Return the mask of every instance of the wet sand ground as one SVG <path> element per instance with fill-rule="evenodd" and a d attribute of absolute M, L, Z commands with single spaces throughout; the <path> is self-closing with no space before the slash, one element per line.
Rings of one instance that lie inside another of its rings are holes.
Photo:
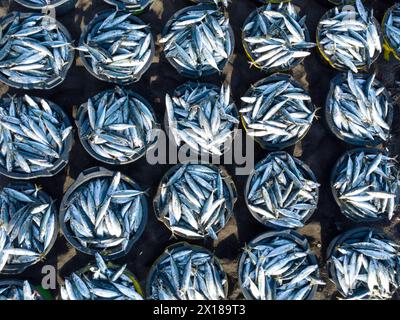
<path fill-rule="evenodd" d="M 335 288 L 327 278 L 325 267 L 325 253 L 330 241 L 339 233 L 357 225 L 344 218 L 340 213 L 332 197 L 329 184 L 329 176 L 335 162 L 345 151 L 351 149 L 350 145 L 340 141 L 330 133 L 320 111 L 319 120 L 315 122 L 304 140 L 288 151 L 306 162 L 311 167 L 321 185 L 319 207 L 305 227 L 297 230 L 308 238 L 312 248 L 317 254 L 321 268 L 322 277 L 328 284 L 317 293 L 316 299 L 331 299 L 335 297 Z M 233 176 L 238 192 L 239 198 L 235 208 L 234 216 L 219 234 L 218 241 L 190 241 L 193 243 L 205 246 L 219 257 L 229 277 L 229 298 L 234 299 L 242 299 L 237 282 L 237 262 L 244 244 L 269 229 L 258 223 L 250 214 L 245 205 L 243 194 L 246 176 Z M 170 165 L 149 165 L 144 158 L 132 164 L 123 166 L 109 166 L 96 161 L 87 154 L 81 145 L 75 130 L 75 141 L 70 157 L 69 165 L 55 177 L 39 179 L 32 181 L 41 185 L 59 204 L 65 191 L 83 170 L 95 166 L 103 166 L 110 169 L 119 170 L 136 180 L 144 188 L 150 188 L 150 198 L 154 197 L 159 181 Z M 234 98 L 238 102 L 250 85 L 266 76 L 263 72 L 250 68 L 241 44 L 240 36 L 241 28 L 245 19 L 257 7 L 254 0 L 232 0 L 229 10 L 230 21 L 234 30 L 236 44 L 234 56 L 222 75 L 201 79 L 217 84 L 223 81 L 230 82 Z M 170 233 L 156 218 L 150 205 L 148 224 L 144 233 L 127 256 L 116 261 L 121 264 L 128 263 L 128 268 L 138 277 L 144 289 L 147 273 L 155 259 L 162 253 L 166 246 L 178 240 L 170 238 Z M 95 79 L 85 69 L 77 58 L 64 83 L 55 89 L 48 92 L 32 91 L 32 94 L 48 98 L 61 106 L 72 119 L 76 108 L 90 97 L 105 89 L 114 87 L 112 85 Z M 139 82 L 129 86 L 147 99 L 156 111 L 159 123 L 163 123 L 165 94 L 173 92 L 174 88 L 184 83 L 186 79 L 178 74 L 162 55 L 158 46 L 152 66 Z M 78 252 L 69 245 L 60 233 L 55 245 L 45 261 L 26 270 L 19 278 L 29 279 L 34 283 L 41 283 L 41 267 L 47 263 L 58 267 L 58 283 L 62 282 L 63 277 L 91 262 L 91 257 Z M 303 64 L 292 71 L 293 76 L 310 90 L 313 101 L 318 108 L 323 108 L 330 81 L 337 73 L 325 64 L 316 50 Z M 89 22 L 98 11 L 112 8 L 102 1 L 79 0 L 75 10 L 57 18 L 67 27 L 76 43 L 79 38 L 83 26 Z M 163 27 L 169 18 L 178 10 L 192 3 L 187 0 L 155 0 L 149 11 L 139 17 L 150 24 L 155 39 L 159 39 Z M 317 23 L 328 7 L 315 0 L 293 0 L 295 4 L 299 5 L 307 16 L 307 24 L 314 41 Z M 378 73 L 378 78 L 391 88 L 398 73 L 397 64 L 393 61 L 387 62 L 381 57 L 373 68 Z M 399 154 L 400 145 L 398 113 L 396 105 L 392 142 L 388 146 L 393 154 Z M 365 1 L 369 5 L 373 6 L 376 18 L 381 21 L 385 10 L 396 1 Z M 391 224 L 372 224 L 376 227 L 383 229 L 394 238 L 399 239 L 399 221 L 396 217 Z M 14 2 L 3 1 L 0 14 L 13 10 L 28 11 Z M 255 161 L 262 160 L 268 152 L 256 146 Z M 0 93 L 15 93 L 19 91 L 0 84 Z M 7 178 L 0 178 L 1 187 L 9 182 Z M 234 175 L 234 166 L 228 165 L 227 170 Z"/>

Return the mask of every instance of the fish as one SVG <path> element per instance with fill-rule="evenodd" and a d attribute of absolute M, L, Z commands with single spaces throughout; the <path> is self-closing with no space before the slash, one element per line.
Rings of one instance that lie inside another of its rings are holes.
<path fill-rule="evenodd" d="M 248 178 L 248 188 L 246 192 L 246 201 L 248 208 L 257 219 L 263 223 L 278 228 L 295 228 L 304 226 L 306 221 L 317 207 L 318 201 L 318 194 L 320 185 L 316 182 L 314 178 L 305 167 L 304 163 L 283 151 L 271 153 L 256 165 L 253 171 Z"/>
<path fill-rule="evenodd" d="M 132 91 L 121 87 L 115 87 L 114 89 L 104 91 L 91 98 L 79 108 L 77 118 L 79 123 L 78 128 L 80 139 L 101 159 L 105 161 L 113 161 L 114 163 L 123 164 L 134 161 L 144 154 L 149 147 L 156 143 L 157 139 L 157 120 L 149 103 Z"/>
<path fill-rule="evenodd" d="M 266 234 L 256 241 L 251 241 L 243 250 L 240 260 L 240 272 L 239 277 L 242 291 L 247 299 L 260 300 L 306 300 L 312 292 L 316 286 L 326 284 L 319 277 L 319 268 L 316 263 L 314 254 L 310 251 L 308 243 L 304 245 L 300 245 L 296 239 L 290 236 L 285 232 L 279 232 L 269 236 Z"/>
<path fill-rule="evenodd" d="M 362 145 L 367 144 L 375 144 L 388 141 L 390 137 L 390 116 L 392 112 L 393 106 L 389 98 L 389 94 L 385 87 L 377 80 L 375 79 L 376 75 L 374 74 L 370 76 L 364 75 L 354 75 L 350 70 L 348 73 L 337 77 L 331 81 L 331 90 L 327 100 L 327 104 L 326 115 L 334 127 L 334 132 L 344 140 Z"/>
<path fill-rule="evenodd" d="M 231 144 L 239 124 L 237 109 L 231 97 L 229 85 L 222 84 L 220 89 L 209 84 L 188 82 L 176 89 L 172 97 L 167 94 L 165 99 L 169 129 L 178 145 L 186 141 L 189 146 L 193 145 L 193 150 L 202 152 L 213 155 L 220 156 L 229 148 Z"/>
<path fill-rule="evenodd" d="M 154 300 L 218 300 L 227 299 L 226 294 L 227 284 L 226 275 L 222 267 L 213 255 L 203 248 L 199 248 L 184 246 L 183 247 L 167 248 L 154 267 L 154 273 L 150 279 L 149 286 L 149 299 Z"/>
<path fill-rule="evenodd" d="M 388 41 L 391 48 L 398 54 L 400 53 L 400 4 L 397 3 L 387 11 L 383 25 L 384 36 Z"/>
<path fill-rule="evenodd" d="M 106 257 L 112 254 L 123 252 L 128 249 L 128 245 L 137 234 L 144 221 L 144 203 L 147 197 L 146 192 L 142 190 L 137 186 L 133 186 L 128 179 L 119 172 L 115 172 L 112 176 L 104 176 L 90 179 L 77 187 L 69 196 L 65 204 L 65 213 L 61 216 L 66 227 L 66 237 L 73 237 L 82 247 L 90 249 L 93 254 L 97 252 Z"/>
<path fill-rule="evenodd" d="M 367 12 L 363 5 L 361 0 L 356 0 L 356 5 L 354 10 L 340 10 L 338 6 L 328 12 L 320 21 L 318 25 L 317 38 L 317 42 L 324 55 L 336 67 L 343 70 L 350 70 L 356 74 L 361 69 L 369 68 L 382 51 L 382 39 L 379 29 L 379 25 L 373 15 L 373 11 Z"/>
<path fill-rule="evenodd" d="M 183 164 L 179 164 L 172 168 L 161 181 L 159 187 L 159 191 L 154 201 L 156 213 L 159 219 L 165 223 L 174 235 L 191 238 L 202 238 L 209 237 L 216 239 L 218 231 L 222 230 L 232 214 L 235 200 L 233 191 L 235 187 L 230 177 L 221 169 L 215 166 L 203 164 L 194 164 L 187 163 Z"/>
<path fill-rule="evenodd" d="M 23 2 L 17 2 L 24 6 L 26 6 L 30 8 L 41 9 L 46 9 L 50 6 L 54 6 L 56 7 L 61 4 L 59 0 L 26 0 L 22 3 Z"/>
<path fill-rule="evenodd" d="M 395 159 L 380 151 L 367 151 L 357 149 L 343 155 L 338 161 L 332 174 L 332 185 L 335 197 L 340 205 L 341 212 L 350 219 L 357 221 L 391 220 L 394 216 L 399 188 L 399 171 Z"/>
<path fill-rule="evenodd" d="M 399 286 L 398 272 L 399 268 L 399 245 L 395 243 L 384 234 L 374 229 L 368 228 L 355 228 L 341 235 L 338 242 L 334 243 L 334 247 L 332 252 L 328 258 L 328 264 L 331 270 L 330 275 L 331 279 L 336 285 L 343 299 L 348 300 L 383 300 L 390 299 Z"/>
<path fill-rule="evenodd" d="M 96 263 L 87 267 L 85 271 L 81 271 L 73 272 L 70 276 L 65 278 L 64 283 L 60 289 L 61 300 L 143 300 L 142 294 L 138 292 L 132 277 L 126 268 L 126 265 L 121 266 L 113 265 L 108 266 L 100 254 L 95 253 Z"/>
<path fill-rule="evenodd" d="M 280 71 L 290 69 L 301 62 L 303 59 L 311 54 L 310 50 L 316 46 L 316 44 L 308 41 L 308 30 L 305 24 L 305 19 L 298 14 L 292 3 L 287 4 L 281 3 L 278 5 L 269 4 L 257 9 L 250 15 L 242 29 L 242 34 L 243 42 L 252 60 L 251 64 L 266 71 Z"/>
<path fill-rule="evenodd" d="M 289 75 L 278 74 L 263 79 L 250 87 L 242 99 L 242 107 L 239 111 L 248 135 L 254 137 L 260 142 L 262 146 L 276 148 L 293 144 L 305 136 L 311 126 L 317 110 L 312 103 L 309 94 L 296 82 Z"/>
<path fill-rule="evenodd" d="M 177 69 L 197 77 L 200 77 L 205 74 L 216 72 L 221 73 L 229 58 L 233 52 L 233 42 L 231 36 L 232 31 L 229 24 L 229 20 L 220 9 L 205 9 L 194 6 L 186 9 L 167 23 L 168 28 L 158 43 L 163 44 L 163 51 L 165 56 Z"/>
<path fill-rule="evenodd" d="M 146 1 L 140 0 L 107 0 L 106 2 L 114 5 L 121 10 L 135 13 L 137 12 L 141 12 L 147 7 L 153 3 L 153 0 L 144 0 Z"/>
<path fill-rule="evenodd" d="M 27 183 L 22 185 L 16 184 L 9 184 L 0 191 L 0 271 L 16 267 L 22 264 L 32 265 L 44 259 L 45 255 L 50 251 L 52 244 L 54 238 L 58 232 L 56 213 L 56 209 L 53 200 L 42 190 L 40 186 Z"/>
<path fill-rule="evenodd" d="M 69 35 L 64 32 L 64 27 L 57 21 L 53 18 L 47 15 L 39 13 L 26 14 L 14 12 L 0 20 L 2 27 L 2 38 L 0 42 L 0 53 L 4 50 L 4 54 L 0 54 L 0 74 L 5 79 L 13 86 L 18 88 L 41 89 L 49 89 L 62 82 L 65 78 L 68 70 L 72 64 L 74 52 L 72 43 Z M 5 22 L 5 18 L 10 19 Z"/>
<path fill-rule="evenodd" d="M 86 60 L 92 72 L 100 79 L 120 84 L 125 84 L 138 81 L 151 64 L 154 47 L 154 42 L 149 25 L 146 24 L 137 18 L 131 12 L 118 11 L 107 11 L 104 15 L 96 16 L 88 26 L 85 32 L 82 34 L 79 47 L 77 49 Z"/>
<path fill-rule="evenodd" d="M 43 298 L 39 292 L 26 280 L 22 281 L 12 280 L 4 281 L 0 285 L 0 300 L 43 300 Z"/>
<path fill-rule="evenodd" d="M 6 171 L 10 173 L 26 174 L 26 175 L 37 172 L 50 170 L 56 166 L 65 151 L 68 142 L 72 137 L 72 127 L 64 114 L 57 110 L 54 103 L 42 98 L 33 97 L 26 94 L 22 96 L 8 96 L 0 100 L 0 166 Z"/>

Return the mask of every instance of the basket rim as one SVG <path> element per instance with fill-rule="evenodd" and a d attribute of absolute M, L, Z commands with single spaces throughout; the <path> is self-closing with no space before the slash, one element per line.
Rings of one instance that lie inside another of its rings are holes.
<path fill-rule="evenodd" d="M 292 75 L 284 73 L 278 72 L 263 78 L 257 81 L 253 84 L 251 84 L 250 88 L 245 92 L 244 96 L 248 96 L 252 94 L 253 88 L 266 84 L 278 81 L 287 80 L 295 86 L 304 90 L 309 95 L 309 91 L 304 88 Z M 250 137 L 255 141 L 264 149 L 275 151 L 283 150 L 291 146 L 295 145 L 303 140 L 307 135 L 312 126 L 312 122 L 305 132 L 301 136 L 292 138 L 282 143 L 274 144 L 265 142 L 261 137 Z M 316 107 L 314 103 L 310 100 L 305 102 L 312 112 L 316 112 Z M 248 130 L 247 125 L 242 114 L 240 114 L 240 117 L 243 127 L 247 133 Z M 242 108 L 245 104 L 242 100 L 241 104 Z"/>
<path fill-rule="evenodd" d="M 218 66 L 220 71 L 213 68 L 205 71 L 200 70 L 194 71 L 185 69 L 180 66 L 171 58 L 166 56 L 164 51 L 165 46 L 162 46 L 162 52 L 164 56 L 174 69 L 180 74 L 188 78 L 192 79 L 196 79 L 210 76 L 222 72 L 231 59 L 234 53 L 235 45 L 235 39 L 233 30 L 231 25 L 229 23 L 227 26 L 227 36 L 229 37 L 231 44 L 231 51 L 228 55 L 228 58 L 224 59 L 220 62 Z M 161 37 L 163 37 L 168 33 L 171 26 L 175 19 L 188 11 L 211 10 L 217 10 L 222 11 L 217 7 L 209 3 L 201 2 L 198 4 L 182 8 L 173 14 L 168 20 L 164 26 L 161 33 Z M 223 11 L 225 17 L 227 12 Z"/>
<path fill-rule="evenodd" d="M 99 253 L 103 250 L 98 250 L 91 248 L 85 247 L 75 240 L 69 227 L 63 220 L 68 208 L 67 204 L 70 198 L 74 193 L 78 189 L 86 184 L 91 180 L 99 178 L 112 178 L 117 171 L 112 171 L 98 166 L 89 168 L 81 172 L 74 182 L 69 186 L 62 199 L 59 211 L 59 222 L 62 233 L 67 241 L 77 250 L 88 255 L 95 255 L 95 253 Z M 139 227 L 133 236 L 129 239 L 128 244 L 125 250 L 120 250 L 118 245 L 117 247 L 118 251 L 113 247 L 107 255 L 102 255 L 103 259 L 108 260 L 112 260 L 120 258 L 127 255 L 134 245 L 140 238 L 142 236 L 148 220 L 148 197 L 145 193 L 141 199 L 142 213 L 142 219 Z M 143 190 L 137 183 L 136 181 L 121 172 L 121 179 L 130 186 Z"/>
<path fill-rule="evenodd" d="M 267 240 L 268 238 L 277 237 L 282 237 L 287 238 L 293 240 L 306 251 L 309 252 L 308 256 L 308 260 L 312 263 L 318 265 L 318 260 L 314 252 L 310 250 L 310 246 L 307 237 L 294 230 L 290 229 L 285 229 L 280 231 L 270 231 L 262 233 L 257 236 L 250 241 L 247 245 L 250 246 L 260 243 Z M 237 267 L 239 288 L 246 300 L 254 300 L 254 298 L 248 290 L 243 287 L 242 274 L 244 263 L 247 253 L 243 250 L 240 256 Z M 314 284 L 306 299 L 304 300 L 312 300 L 314 297 L 318 288 L 318 284 Z M 318 277 L 320 274 L 320 267 L 316 270 Z"/>
<path fill-rule="evenodd" d="M 11 87 L 18 89 L 33 90 L 50 90 L 58 86 L 65 80 L 69 70 L 74 62 L 75 54 L 74 50 L 70 48 L 68 51 L 68 58 L 67 62 L 64 66 L 62 71 L 60 75 L 56 75 L 52 80 L 47 81 L 45 85 L 29 84 L 20 84 L 16 82 L 10 81 L 7 77 L 0 73 L 0 81 Z M 72 37 L 68 30 L 62 23 L 50 16 L 42 13 L 33 13 L 21 12 L 13 11 L 5 16 L 0 18 L 0 24 L 2 27 L 5 23 L 9 23 L 11 19 L 12 21 L 18 15 L 23 18 L 27 18 L 36 15 L 45 16 L 50 18 L 57 25 L 68 41 L 68 42 L 72 42 Z"/>
<path fill-rule="evenodd" d="M 42 170 L 30 173 L 14 172 L 8 172 L 7 169 L 0 165 L 0 174 L 12 179 L 28 180 L 33 179 L 44 177 L 51 177 L 57 175 L 60 171 L 64 169 L 68 163 L 70 154 L 73 144 L 74 140 L 73 133 L 74 128 L 73 127 L 67 138 L 64 142 L 63 150 L 59 157 L 54 163 L 52 168 Z M 59 115 L 66 128 L 68 127 L 72 127 L 72 123 L 63 108 L 62 108 L 57 104 L 51 101 L 46 98 L 42 98 L 35 96 L 29 96 L 35 100 L 38 99 L 43 99 L 49 104 L 51 109 Z M 0 103 L 8 103 L 11 98 L 8 97 L 0 99 Z M 23 96 L 21 95 L 16 97 L 19 98 Z"/>
<path fill-rule="evenodd" d="M 75 123 L 78 129 L 78 135 L 80 143 L 88 154 L 95 159 L 106 164 L 115 165 L 120 165 L 120 166 L 132 163 L 140 159 L 145 156 L 147 152 L 156 146 L 158 141 L 158 136 L 154 137 L 154 141 L 153 141 L 146 147 L 135 157 L 133 157 L 127 161 L 121 162 L 115 159 L 109 159 L 102 156 L 98 154 L 92 149 L 90 145 L 82 136 L 81 130 L 82 126 L 83 119 L 87 113 L 87 101 L 80 105 L 77 111 L 75 119 Z M 159 130 L 161 127 L 157 120 L 155 112 L 149 101 L 135 91 L 127 88 L 123 88 L 128 94 L 143 103 L 151 113 L 154 121 L 153 126 L 154 126 L 153 130 Z M 106 89 L 89 98 L 92 100 L 98 99 L 102 97 L 105 93 L 115 92 L 116 89 Z"/>
<path fill-rule="evenodd" d="M 255 212 L 249 207 L 248 197 L 247 194 L 250 189 L 250 185 L 255 173 L 256 173 L 258 167 L 266 163 L 271 161 L 274 157 L 278 157 L 279 155 L 290 156 L 294 161 L 298 167 L 298 169 L 303 171 L 309 179 L 316 183 L 318 183 L 317 179 L 314 173 L 311 169 L 305 162 L 298 158 L 291 155 L 285 151 L 275 151 L 270 153 L 256 164 L 254 168 L 250 173 L 247 178 L 244 190 L 244 197 L 247 209 L 256 220 L 260 223 L 265 226 L 270 227 L 275 230 L 282 230 L 286 229 L 290 230 L 294 230 L 297 228 L 285 228 L 272 223 L 268 219 L 264 220 Z M 305 225 L 317 209 L 320 196 L 320 187 L 316 189 L 316 200 L 317 206 L 313 209 L 306 215 L 302 221 Z"/>
<path fill-rule="evenodd" d="M 82 50 L 79 50 L 79 57 L 86 70 L 94 77 L 99 80 L 123 86 L 132 84 L 139 81 L 143 75 L 147 72 L 153 62 L 155 54 L 155 48 L 154 37 L 152 33 L 149 24 L 144 30 L 147 30 L 150 35 L 151 33 L 150 47 L 151 53 L 149 58 L 142 69 L 135 77 L 131 77 L 127 79 L 120 79 L 116 78 L 114 79 L 108 78 L 104 76 L 96 74 L 93 70 L 89 62 L 90 59 L 87 58 Z M 89 23 L 84 26 L 83 30 L 79 39 L 79 46 L 83 45 L 88 34 L 91 29 L 97 22 L 115 12 L 117 11 L 112 9 L 107 9 L 96 13 Z M 145 25 L 145 22 L 131 12 L 131 16 L 128 18 L 139 24 Z"/>
<path fill-rule="evenodd" d="M 234 215 L 234 207 L 237 200 L 237 191 L 236 187 L 232 178 L 227 171 L 224 166 L 220 166 L 208 163 L 190 163 L 190 160 L 175 165 L 170 168 L 165 172 L 160 181 L 158 185 L 156 194 L 153 199 L 153 208 L 156 218 L 166 226 L 168 230 L 180 237 L 185 239 L 192 240 L 206 239 L 209 238 L 209 235 L 194 237 L 185 235 L 179 232 L 173 232 L 169 224 L 167 219 L 163 219 L 160 215 L 160 207 L 161 187 L 164 182 L 168 181 L 169 177 L 180 168 L 183 166 L 192 164 L 196 165 L 200 165 L 207 166 L 221 173 L 222 180 L 229 192 L 231 200 L 231 208 L 226 208 L 225 225 L 218 228 L 214 231 L 217 234 L 224 229 L 228 222 Z"/>

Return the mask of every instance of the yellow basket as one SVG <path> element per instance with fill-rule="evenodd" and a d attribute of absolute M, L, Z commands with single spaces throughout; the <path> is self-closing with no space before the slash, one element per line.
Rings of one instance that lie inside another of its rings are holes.
<path fill-rule="evenodd" d="M 382 21 L 382 26 L 381 24 L 383 39 L 383 40 L 384 59 L 389 62 L 391 54 L 396 60 L 400 61 L 400 57 L 396 50 L 393 48 L 391 46 L 385 32 L 385 24 L 387 20 L 389 12 L 393 10 L 396 6 L 399 6 L 399 4 L 396 4 L 392 6 L 386 11 Z"/>
<path fill-rule="evenodd" d="M 342 67 L 336 64 L 327 56 L 322 47 L 319 39 L 320 23 L 318 23 L 316 31 L 316 42 L 318 50 L 324 61 L 325 62 L 333 68 L 339 71 L 347 71 L 348 69 L 344 67 Z M 321 17 L 320 21 L 321 21 L 329 17 L 331 17 L 331 13 L 336 9 L 334 8 L 329 10 Z M 366 66 L 358 67 L 356 66 L 357 70 L 367 72 L 369 69 L 368 65 L 364 65 Z M 373 20 L 377 28 L 378 33 L 380 33 L 379 22 L 375 19 L 377 18 L 373 17 Z M 380 54 L 378 53 L 376 56 L 371 59 L 372 63 L 371 64 L 375 62 L 378 58 Z M 336 8 L 343 8 L 343 6 L 339 6 Z M 379 34 L 380 38 L 382 38 L 382 34 Z"/>
<path fill-rule="evenodd" d="M 298 62 L 284 69 L 280 68 L 274 68 L 270 70 L 266 70 L 261 67 L 260 65 L 256 64 L 254 59 L 249 51 L 249 48 L 244 40 L 245 36 L 245 35 L 242 29 L 241 34 L 241 38 L 242 46 L 246 55 L 248 59 L 252 64 L 257 69 L 267 73 L 269 75 L 271 75 L 278 72 L 279 73 L 288 73 L 295 67 L 301 64 L 304 60 L 304 57 L 303 59 L 299 59 Z M 277 0 L 266 0 L 264 1 L 260 1 L 258 2 L 262 2 L 273 4 L 288 3 L 292 1 L 293 0 L 285 0 L 281 1 Z M 306 36 L 306 40 L 310 42 L 310 34 L 308 29 L 306 25 L 304 29 Z M 251 12 L 247 17 L 244 23 L 243 27 L 254 13 L 257 9 L 256 10 Z M 298 13 L 301 9 L 298 5 L 293 5 Z M 266 6 L 261 7 L 262 8 Z"/>

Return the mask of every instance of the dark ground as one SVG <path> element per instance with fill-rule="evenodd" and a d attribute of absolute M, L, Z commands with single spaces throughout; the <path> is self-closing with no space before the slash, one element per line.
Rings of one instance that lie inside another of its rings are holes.
<path fill-rule="evenodd" d="M 299 157 L 311 167 L 322 185 L 318 210 L 314 214 L 307 225 L 298 231 L 307 236 L 313 249 L 318 256 L 322 276 L 328 284 L 317 293 L 316 299 L 335 299 L 335 286 L 327 279 L 324 262 L 326 249 L 329 243 L 337 234 L 357 225 L 342 216 L 331 195 L 329 184 L 330 171 L 338 158 L 352 146 L 340 141 L 330 133 L 321 116 L 313 125 L 305 140 L 287 151 Z M 198 241 L 194 243 L 207 247 L 219 257 L 229 277 L 229 298 L 234 299 L 243 299 L 237 284 L 237 261 L 244 244 L 268 229 L 256 221 L 250 214 L 245 205 L 243 194 L 246 176 L 234 176 L 239 198 L 235 208 L 234 217 L 220 233 L 218 241 Z M 101 166 L 121 171 L 134 179 L 144 188 L 150 188 L 150 198 L 154 196 L 158 184 L 162 176 L 170 166 L 164 165 L 150 166 L 144 158 L 130 165 L 114 167 L 103 164 L 90 157 L 82 147 L 75 131 L 75 142 L 71 152 L 69 165 L 55 177 L 38 179 L 31 182 L 41 184 L 48 193 L 60 203 L 63 193 L 83 170 L 95 166 Z M 257 7 L 253 0 L 232 0 L 229 10 L 230 21 L 235 33 L 236 43 L 235 54 L 221 77 L 216 76 L 202 79 L 217 84 L 222 80 L 230 82 L 234 98 L 237 102 L 251 84 L 266 76 L 264 72 L 250 69 L 240 41 L 240 31 L 244 21 L 251 11 Z M 149 220 L 144 233 L 126 258 L 115 261 L 120 264 L 128 263 L 128 268 L 138 277 L 144 289 L 147 273 L 153 262 L 163 251 L 166 246 L 178 241 L 170 238 L 170 232 L 157 220 L 150 205 Z M 32 94 L 48 98 L 62 107 L 72 119 L 75 108 L 95 94 L 114 85 L 94 79 L 84 68 L 77 58 L 76 64 L 70 69 L 66 81 L 57 88 L 49 92 L 31 92 Z M 129 87 L 145 97 L 153 105 L 160 123 L 162 123 L 165 109 L 163 102 L 166 93 L 170 93 L 186 80 L 175 71 L 160 53 L 161 49 L 157 46 L 156 55 L 152 65 L 139 82 Z M 41 267 L 45 264 L 56 265 L 58 270 L 58 282 L 62 282 L 63 277 L 86 265 L 93 258 L 75 251 L 66 241 L 60 233 L 55 245 L 45 261 L 30 268 L 18 277 L 31 280 L 35 285 L 41 282 Z M 330 80 L 335 76 L 336 72 L 322 61 L 316 50 L 303 64 L 291 72 L 295 78 L 308 88 L 317 107 L 323 108 Z M 111 7 L 99 0 L 79 0 L 75 10 L 57 18 L 68 28 L 76 43 L 79 38 L 82 27 L 90 21 L 95 13 Z M 192 3 L 187 0 L 155 0 L 149 11 L 139 17 L 150 24 L 155 40 L 160 38 L 160 32 L 171 15 L 178 10 Z M 313 39 L 318 21 L 328 8 L 315 0 L 294 0 L 308 17 L 307 24 Z M 393 88 L 393 79 L 398 78 L 398 65 L 392 61 L 388 63 L 381 58 L 374 66 L 378 74 L 378 79 L 382 80 L 389 88 Z M 388 147 L 393 154 L 399 154 L 400 144 L 398 114 L 397 109 L 393 127 L 393 139 Z M 385 10 L 396 1 L 364 1 L 369 5 L 373 6 L 376 18 L 381 21 Z M 373 225 L 384 230 L 398 240 L 400 235 L 399 220 L 396 216 L 390 225 Z M 13 10 L 28 11 L 14 2 L 3 1 L 0 15 Z M 256 162 L 266 156 L 267 152 L 257 146 L 255 154 Z M 1 94 L 17 91 L 0 84 Z M 234 166 L 227 166 L 228 171 L 234 175 Z M 1 185 L 8 183 L 8 179 L 0 178 Z"/>

